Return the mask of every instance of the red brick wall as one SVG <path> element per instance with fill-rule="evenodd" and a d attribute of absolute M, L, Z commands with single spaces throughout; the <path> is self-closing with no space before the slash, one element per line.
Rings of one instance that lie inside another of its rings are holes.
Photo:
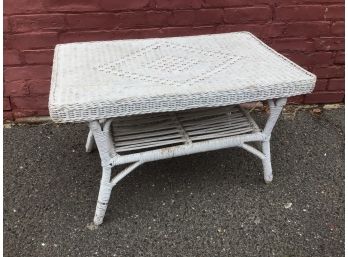
<path fill-rule="evenodd" d="M 37 0 L 4 0 L 4 80 L 4 115 L 7 120 L 25 116 L 48 115 L 47 107 L 53 51 L 54 46 L 58 43 L 95 40 L 173 36 L 228 32 L 246 30 L 255 34 L 271 46 L 305 68 L 315 73 L 319 79 L 313 94 L 292 98 L 292 101 L 300 103 L 327 103 L 342 102 L 344 94 L 344 0 L 188 0 Z"/>

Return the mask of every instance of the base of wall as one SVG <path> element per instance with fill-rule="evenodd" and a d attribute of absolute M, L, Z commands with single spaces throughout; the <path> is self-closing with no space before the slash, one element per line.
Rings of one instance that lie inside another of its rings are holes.
<path fill-rule="evenodd" d="M 335 109 L 344 108 L 344 103 L 328 104 L 323 105 L 321 104 L 309 104 L 305 105 L 295 104 L 289 103 L 284 108 L 283 114 L 286 116 L 294 114 L 300 110 L 313 110 L 314 113 L 319 113 L 323 110 L 330 110 Z M 38 124 L 53 123 L 52 119 L 48 116 L 37 116 L 23 117 L 12 120 L 7 119 L 4 115 L 4 124 Z M 251 112 L 255 110 L 258 111 L 268 111 L 267 105 L 265 105 L 261 102 L 253 102 L 251 103 L 243 104 L 243 108 L 249 110 Z"/>
<path fill-rule="evenodd" d="M 34 116 L 30 117 L 26 117 L 20 118 L 15 119 L 15 123 L 35 124 L 52 123 L 53 123 L 52 119 L 48 116 Z"/>

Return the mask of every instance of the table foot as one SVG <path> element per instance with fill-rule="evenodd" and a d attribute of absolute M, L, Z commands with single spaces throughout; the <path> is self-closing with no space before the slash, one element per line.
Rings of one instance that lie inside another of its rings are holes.
<path fill-rule="evenodd" d="M 99 191 L 95 214 L 94 219 L 94 224 L 97 226 L 102 224 L 108 204 L 113 186 L 110 182 L 111 172 L 111 168 L 106 168 L 104 167 Z"/>
<path fill-rule="evenodd" d="M 94 223 L 94 222 L 87 224 L 87 226 L 86 226 L 89 230 L 93 231 L 97 229 L 98 229 L 99 226 L 95 224 Z"/>
<path fill-rule="evenodd" d="M 271 161 L 270 150 L 270 141 L 268 140 L 262 142 L 262 150 L 265 156 L 265 157 L 262 161 L 263 166 L 264 180 L 266 184 L 268 184 L 272 182 L 273 178 Z"/>
<path fill-rule="evenodd" d="M 266 184 L 270 184 L 272 181 L 273 180 L 273 176 L 264 176 L 264 180 Z"/>
<path fill-rule="evenodd" d="M 106 212 L 107 207 L 107 203 L 102 203 L 98 201 L 97 204 L 94 218 L 93 223 L 94 221 L 94 225 L 98 226 L 102 224 L 103 222 L 104 217 Z"/>

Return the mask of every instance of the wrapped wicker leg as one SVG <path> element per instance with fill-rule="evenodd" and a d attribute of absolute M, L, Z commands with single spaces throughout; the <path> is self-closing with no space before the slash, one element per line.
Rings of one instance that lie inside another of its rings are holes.
<path fill-rule="evenodd" d="M 273 177 L 272 171 L 271 160 L 270 143 L 271 133 L 280 115 L 284 105 L 286 104 L 287 99 L 285 98 L 281 98 L 275 101 L 271 100 L 268 100 L 270 111 L 269 117 L 264 129 L 263 132 L 265 134 L 266 138 L 262 143 L 262 150 L 265 157 L 262 161 L 264 170 L 264 179 L 266 183 L 270 183 L 272 181 Z"/>
<path fill-rule="evenodd" d="M 111 168 L 103 168 L 103 173 L 101 181 L 100 187 L 97 204 L 94 219 L 94 225 L 98 225 L 102 224 L 105 214 L 110 197 L 113 186 L 110 182 L 111 174 Z"/>
<path fill-rule="evenodd" d="M 86 143 L 86 152 L 92 152 L 95 147 L 95 142 L 94 137 L 92 131 L 89 131 L 89 132 Z"/>
<path fill-rule="evenodd" d="M 267 140 L 262 143 L 262 150 L 266 158 L 262 159 L 264 178 L 265 183 L 269 183 L 272 182 L 273 178 L 271 162 L 270 146 L 270 142 L 271 141 Z"/>

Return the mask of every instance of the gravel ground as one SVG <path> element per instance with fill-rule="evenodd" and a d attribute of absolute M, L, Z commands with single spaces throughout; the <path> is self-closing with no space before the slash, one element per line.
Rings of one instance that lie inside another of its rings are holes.
<path fill-rule="evenodd" d="M 228 149 L 182 157 L 145 164 L 121 182 L 113 191 L 104 224 L 93 232 L 86 227 L 93 219 L 101 172 L 98 153 L 86 154 L 83 149 L 88 129 L 85 124 L 65 125 L 52 124 L 15 126 L 4 130 L 4 244 L 5 256 L 177 256 L 279 256 L 283 257 L 314 256 L 344 256 L 344 109 L 324 110 L 322 114 L 315 115 L 308 111 L 299 111 L 293 119 L 283 115 L 273 132 L 272 145 L 274 180 L 269 186 L 263 183 L 261 161 L 241 149 Z M 265 120 L 264 114 L 256 114 L 258 120 Z"/>

